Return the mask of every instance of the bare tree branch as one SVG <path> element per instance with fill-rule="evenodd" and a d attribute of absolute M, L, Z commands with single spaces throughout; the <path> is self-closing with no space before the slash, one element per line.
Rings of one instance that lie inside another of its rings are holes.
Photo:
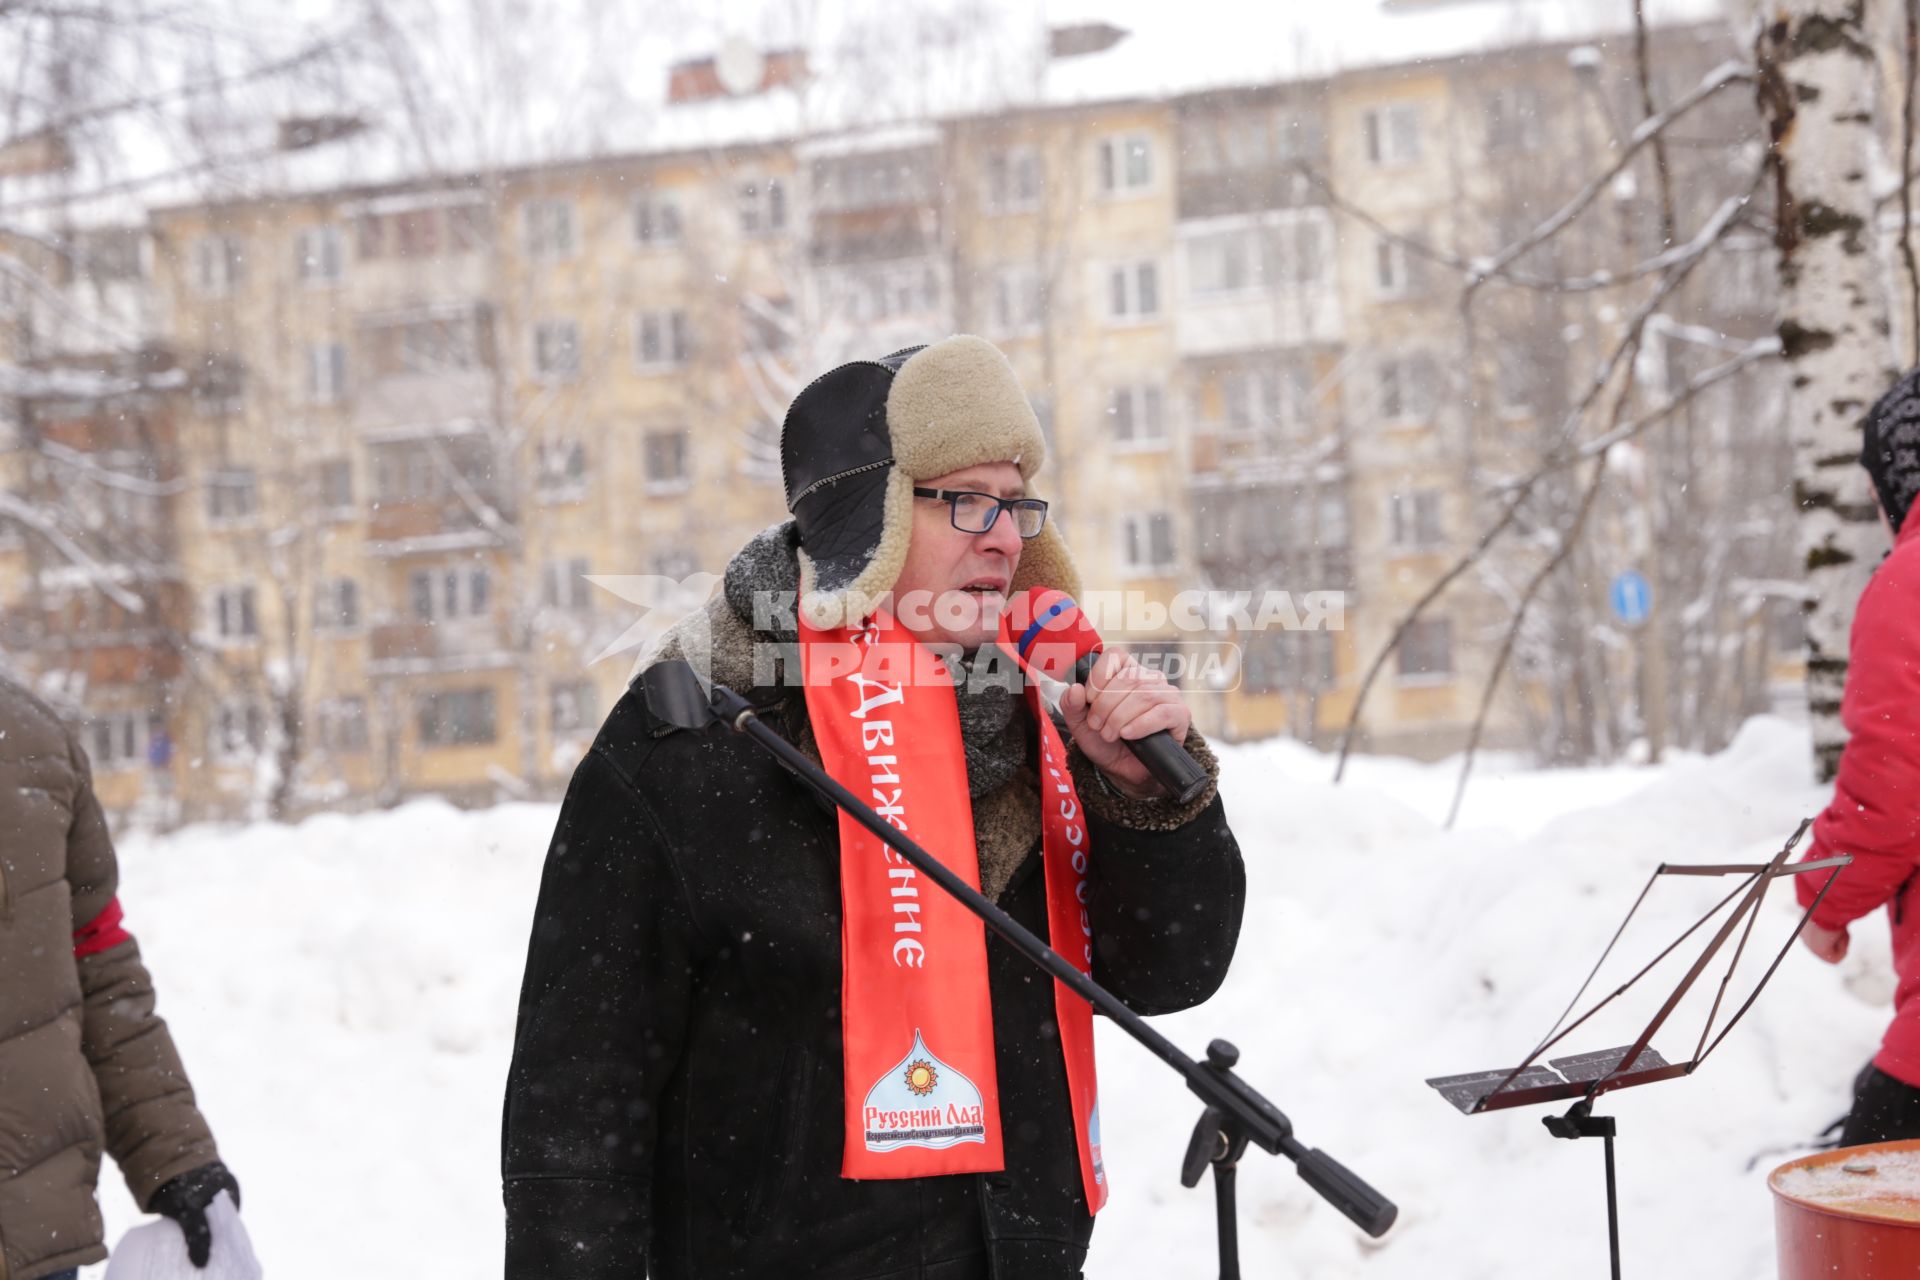
<path fill-rule="evenodd" d="M 1756 74 L 1751 65 L 1730 61 L 1710 72 L 1695 88 L 1663 112 L 1643 120 L 1610 165 L 1593 179 L 1559 210 L 1532 231 L 1482 264 L 1468 276 L 1469 292 L 1560 231 L 1598 198 L 1641 150 L 1681 118 L 1731 85 L 1751 82 Z"/>
<path fill-rule="evenodd" d="M 1604 453 L 1594 461 L 1593 474 L 1586 487 L 1573 520 L 1560 538 L 1555 552 L 1530 579 L 1515 605 L 1512 618 L 1483 687 L 1482 695 L 1464 752 L 1461 769 L 1445 824 L 1450 829 L 1457 818 L 1494 696 L 1529 610 L 1540 589 L 1568 558 L 1583 532 L 1606 473 L 1606 460 Z M 1616 401 L 1615 419 L 1632 392 L 1630 379 Z"/>
<path fill-rule="evenodd" d="M 188 491 L 192 485 L 184 478 L 167 481 L 150 481 L 102 466 L 82 452 L 43 438 L 37 441 L 37 451 L 57 464 L 80 472 L 102 486 L 150 497 L 169 497 Z"/>
<path fill-rule="evenodd" d="M 1648 33 L 1645 15 L 1645 0 L 1634 0 L 1635 54 L 1636 73 L 1644 119 L 1653 119 L 1658 115 L 1652 93 L 1652 79 L 1648 45 Z M 1651 142 L 1654 158 L 1662 221 L 1662 245 L 1673 245 L 1676 233 L 1676 221 L 1670 171 L 1664 130 L 1655 134 Z"/>
<path fill-rule="evenodd" d="M 1711 248 L 1735 223 L 1735 216 L 1770 170 L 1769 164 L 1758 166 L 1747 193 L 1726 200 L 1700 233 L 1675 255 L 1674 263 L 1628 323 L 1622 337 L 1559 426 L 1554 454 L 1574 440 L 1581 422 L 1624 364 L 1628 366 L 1639 349 L 1646 324 L 1670 295 L 1689 277 Z M 1368 668 L 1355 695 L 1342 738 L 1333 779 L 1337 783 L 1342 779 L 1367 698 L 1390 657 L 1398 648 L 1413 623 L 1456 580 L 1471 567 L 1514 522 L 1524 502 L 1549 471 L 1544 468 L 1517 484 L 1505 509 L 1472 548 L 1431 585 L 1410 608 Z"/>
<path fill-rule="evenodd" d="M 144 600 L 119 585 L 112 570 L 101 563 L 65 533 L 47 513 L 10 493 L 0 491 L 0 518 L 12 519 L 38 533 L 86 577 L 87 582 L 130 613 L 141 613 L 144 609 Z"/>
<path fill-rule="evenodd" d="M 356 34 L 349 27 L 347 31 L 319 39 L 287 56 L 231 75 L 189 80 L 150 94 L 135 95 L 99 103 L 36 121 L 27 132 L 0 139 L 0 151 L 43 134 L 63 132 L 79 125 L 139 111 L 148 111 L 170 103 L 184 101 L 284 75 L 337 52 Z M 125 14 L 102 18 L 103 23 L 125 22 Z M 76 15 L 63 9 L 57 16 L 66 20 Z"/>

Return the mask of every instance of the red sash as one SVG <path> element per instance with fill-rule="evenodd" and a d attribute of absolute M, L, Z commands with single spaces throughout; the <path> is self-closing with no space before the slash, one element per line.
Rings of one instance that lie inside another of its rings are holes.
<path fill-rule="evenodd" d="M 866 1179 L 993 1171 L 1005 1168 L 983 923 L 845 814 L 840 815 L 842 912 L 844 1108 L 843 1177 Z M 978 862 L 955 690 L 935 655 L 882 612 L 854 629 L 817 630 L 800 620 L 800 646 L 809 719 L 827 772 L 977 889 Z M 1087 833 L 1060 739 L 1031 686 L 1027 693 L 1041 736 L 1043 858 L 1051 945 L 1085 973 L 1091 970 L 1092 934 L 1086 907 Z M 1105 1203 L 1091 1007 L 1056 982 L 1056 1006 L 1087 1203 L 1094 1212 Z"/>

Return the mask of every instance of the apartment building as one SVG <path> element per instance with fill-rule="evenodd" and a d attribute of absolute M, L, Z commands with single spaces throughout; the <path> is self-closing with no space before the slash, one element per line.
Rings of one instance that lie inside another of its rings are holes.
<path fill-rule="evenodd" d="M 1177 659 L 1203 729 L 1232 738 L 1285 732 L 1327 745 L 1348 720 L 1361 675 L 1407 610 L 1495 516 L 1497 485 L 1551 448 L 1562 404 L 1619 332 L 1620 312 L 1599 292 L 1501 296 L 1463 323 L 1458 269 L 1543 218 L 1621 134 L 1592 82 L 1593 48 L 1540 42 L 1484 53 L 1129 96 L 1012 103 L 936 119 L 708 142 L 445 178 L 156 208 L 92 269 L 151 330 L 147 362 L 176 376 L 35 408 L 20 425 L 85 458 L 129 460 L 128 431 L 142 440 L 142 578 L 158 601 L 144 625 L 78 620 L 97 593 L 22 532 L 0 544 L 7 652 L 92 724 L 104 795 L 123 814 L 163 791 L 176 817 L 378 803 L 429 791 L 471 801 L 557 792 L 629 673 L 636 648 L 695 600 L 746 536 L 783 515 L 777 460 L 779 415 L 804 380 L 840 361 L 970 329 L 1001 344 L 1026 382 L 1052 446 L 1042 483 L 1091 587 L 1166 605 L 1178 591 L 1342 593 L 1341 630 L 1246 629 L 1224 616 L 1199 637 L 1148 610 L 1110 638 Z M 1468 575 L 1409 633 L 1366 709 L 1368 747 L 1437 755 L 1464 742 L 1528 559 L 1523 553 Z M 1487 724 L 1492 743 L 1537 744 L 1567 695 L 1520 648 Z M 1648 194 L 1620 191 L 1618 240 L 1570 239 L 1522 262 L 1544 276 L 1650 257 Z M 1604 606 L 1590 579 L 1648 554 L 1631 493 L 1607 501 L 1592 564 L 1540 645 Z M 1766 324 L 1750 286 L 1692 297 L 1689 333 L 1752 334 Z M 1718 58 L 1717 34 L 1703 29 L 1662 41 L 1662 73 L 1681 86 Z M 728 90 L 698 63 L 675 68 L 673 110 L 697 110 Z M 1125 35 L 1105 27 L 1093 38 L 1054 41 L 1059 58 L 1097 58 Z M 1712 620 L 1716 637 L 1768 628 L 1764 611 Z M 769 72 L 747 97 L 793 79 Z"/>

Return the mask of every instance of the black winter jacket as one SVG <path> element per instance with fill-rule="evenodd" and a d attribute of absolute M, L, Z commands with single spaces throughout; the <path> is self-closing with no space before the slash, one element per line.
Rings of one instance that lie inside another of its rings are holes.
<path fill-rule="evenodd" d="M 1093 1224 L 1082 1191 L 1050 980 L 990 933 L 988 959 L 1007 1167 L 1003 1173 L 864 1181 L 842 1179 L 841 965 L 837 822 L 826 801 L 741 735 L 677 731 L 653 719 L 636 689 L 617 704 L 571 782 L 548 854 L 531 937 L 503 1123 L 507 1280 L 710 1280 L 805 1276 L 853 1280 L 1071 1280 L 1079 1275 Z M 1240 855 L 1218 799 L 1174 832 L 1127 829 L 1089 811 L 1096 978 L 1145 1015 L 1183 1009 L 1207 998 L 1225 977 L 1245 899 Z M 1039 857 L 1028 856 L 1000 900 L 1015 919 L 1046 937 L 1044 880 Z M 771 709 L 782 693 L 758 689 L 752 699 Z"/>

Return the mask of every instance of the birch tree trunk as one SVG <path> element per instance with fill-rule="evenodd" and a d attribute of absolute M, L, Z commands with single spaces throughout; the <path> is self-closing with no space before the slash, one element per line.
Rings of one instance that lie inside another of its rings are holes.
<path fill-rule="evenodd" d="M 1877 249 L 1871 176 L 1876 168 L 1879 77 L 1868 33 L 1868 0 L 1773 0 L 1757 43 L 1759 105 L 1770 131 L 1776 186 L 1782 289 L 1779 331 L 1788 368 L 1786 409 L 1794 453 L 1795 501 L 1807 581 L 1808 692 L 1817 773 L 1824 782 L 1833 776 L 1846 739 L 1838 714 L 1846 672 L 1849 628 L 1858 596 L 1885 546 L 1865 472 L 1859 465 L 1862 415 L 1895 378 L 1888 299 Z"/>

